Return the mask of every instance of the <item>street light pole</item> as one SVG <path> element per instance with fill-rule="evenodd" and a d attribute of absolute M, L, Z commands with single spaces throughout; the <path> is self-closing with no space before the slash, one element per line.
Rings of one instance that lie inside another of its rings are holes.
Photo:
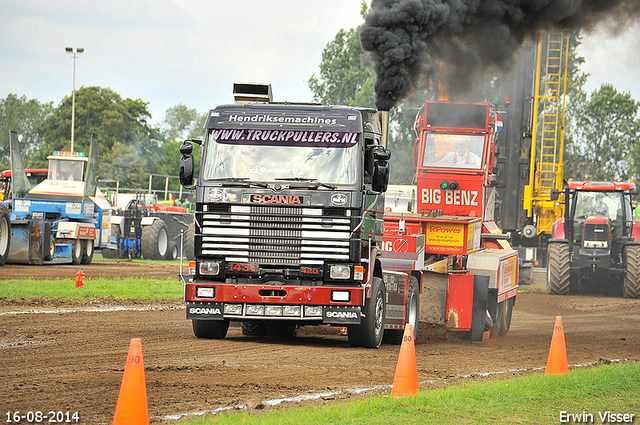
<path fill-rule="evenodd" d="M 77 55 L 84 52 L 84 48 L 78 48 L 66 47 L 65 49 L 67 53 L 71 53 L 73 56 L 73 80 L 72 103 L 72 112 L 71 135 L 71 152 L 75 151 L 74 150 L 74 144 L 75 122 L 75 77 L 76 59 Z"/>

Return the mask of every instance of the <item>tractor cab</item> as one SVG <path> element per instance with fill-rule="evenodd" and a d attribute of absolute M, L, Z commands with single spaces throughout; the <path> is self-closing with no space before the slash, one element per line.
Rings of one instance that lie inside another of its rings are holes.
<path fill-rule="evenodd" d="M 640 223 L 635 223 L 632 198 L 636 188 L 634 182 L 604 182 L 583 181 L 577 182 L 569 180 L 565 188 L 565 217 L 556 220 L 553 226 L 552 237 L 549 241 L 547 263 L 547 289 L 551 295 L 563 295 L 575 292 L 581 286 L 590 283 L 606 286 L 611 282 L 622 282 L 623 295 L 630 298 L 640 298 L 640 275 L 636 272 L 640 259 Z"/>
<path fill-rule="evenodd" d="M 52 155 L 48 156 L 49 164 L 48 180 L 77 181 L 84 181 L 84 171 L 85 165 L 88 160 L 82 152 L 62 152 L 56 151 Z"/>

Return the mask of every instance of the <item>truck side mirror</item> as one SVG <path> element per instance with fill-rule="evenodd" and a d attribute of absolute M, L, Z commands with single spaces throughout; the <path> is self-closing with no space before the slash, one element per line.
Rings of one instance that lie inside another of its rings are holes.
<path fill-rule="evenodd" d="M 194 159 L 192 153 L 192 147 L 191 143 L 184 142 L 180 147 L 180 151 L 182 155 L 180 162 L 180 167 L 179 174 L 181 185 L 187 187 L 192 186 L 193 182 L 194 172 Z"/>
<path fill-rule="evenodd" d="M 389 168 L 388 161 L 391 157 L 391 153 L 389 150 L 382 147 L 375 147 L 373 151 L 373 156 L 375 160 L 372 178 L 372 190 L 375 192 L 385 192 L 388 186 L 389 174 Z"/>

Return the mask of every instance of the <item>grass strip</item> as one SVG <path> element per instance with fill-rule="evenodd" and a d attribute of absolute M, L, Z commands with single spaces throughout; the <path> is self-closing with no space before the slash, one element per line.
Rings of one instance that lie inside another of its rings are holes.
<path fill-rule="evenodd" d="M 75 279 L 37 280 L 30 279 L 22 280 L 0 280 L 0 298 L 15 299 L 37 297 L 47 297 L 70 298 L 75 299 L 101 297 L 112 297 L 124 299 L 177 299 L 182 297 L 183 291 L 183 284 L 177 278 L 157 279 L 123 278 L 85 278 L 83 288 L 75 288 Z"/>
<path fill-rule="evenodd" d="M 507 380 L 481 382 L 433 390 L 424 390 L 414 397 L 398 398 L 383 396 L 359 399 L 352 401 L 308 408 L 282 409 L 265 412 L 254 411 L 229 413 L 182 420 L 181 424 L 197 425 L 242 424 L 360 424 L 428 424 L 432 425 L 469 424 L 549 424 L 586 422 L 593 423 L 609 423 L 600 416 L 609 413 L 624 415 L 634 423 L 640 423 L 640 363 L 620 364 L 573 370 L 566 376 L 550 376 L 540 373 Z M 623 416 L 616 416 L 617 423 L 622 422 Z"/>

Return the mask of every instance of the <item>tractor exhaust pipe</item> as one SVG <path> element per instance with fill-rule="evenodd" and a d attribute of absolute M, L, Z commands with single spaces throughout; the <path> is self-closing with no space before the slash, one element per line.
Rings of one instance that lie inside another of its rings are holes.
<path fill-rule="evenodd" d="M 378 111 L 378 113 L 380 120 L 381 145 L 385 148 L 387 148 L 388 141 L 389 121 L 389 111 Z"/>

